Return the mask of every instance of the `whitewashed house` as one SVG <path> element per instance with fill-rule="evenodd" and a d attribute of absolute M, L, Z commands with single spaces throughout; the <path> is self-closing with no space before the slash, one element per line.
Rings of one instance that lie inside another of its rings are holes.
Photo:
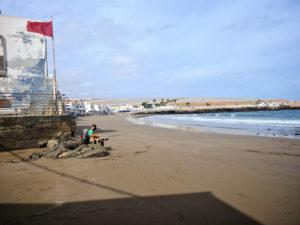
<path fill-rule="evenodd" d="M 44 35 L 27 31 L 26 25 L 28 21 L 42 22 L 37 20 L 4 15 L 0 15 L 0 98 L 0 111 L 5 108 L 15 110 L 19 109 L 25 111 L 29 108 L 39 114 L 49 114 L 53 113 L 53 86 L 52 78 L 48 77 L 47 60 L 47 43 Z"/>

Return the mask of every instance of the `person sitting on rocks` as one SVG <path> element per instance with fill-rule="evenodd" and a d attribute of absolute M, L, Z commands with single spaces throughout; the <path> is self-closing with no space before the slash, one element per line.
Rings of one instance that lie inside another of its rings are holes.
<path fill-rule="evenodd" d="M 100 142 L 103 147 L 104 145 L 104 141 L 108 140 L 108 138 L 104 138 L 100 135 L 97 135 L 93 133 L 97 130 L 95 129 L 97 129 L 96 124 L 93 124 L 90 128 L 88 132 L 89 139 L 90 143 L 98 143 Z"/>

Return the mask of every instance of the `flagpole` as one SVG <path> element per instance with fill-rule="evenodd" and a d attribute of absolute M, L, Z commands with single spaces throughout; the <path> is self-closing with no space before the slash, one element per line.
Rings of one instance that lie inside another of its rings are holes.
<path fill-rule="evenodd" d="M 53 61 L 54 77 L 54 83 L 55 99 L 56 111 L 56 115 L 58 115 L 58 105 L 57 90 L 56 74 L 55 63 L 55 54 L 54 41 L 53 22 L 53 18 L 51 15 L 52 31 L 52 39 L 53 55 Z"/>

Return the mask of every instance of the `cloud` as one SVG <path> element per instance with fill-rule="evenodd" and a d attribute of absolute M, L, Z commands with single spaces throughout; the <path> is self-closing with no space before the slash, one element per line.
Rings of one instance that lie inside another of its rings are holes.
<path fill-rule="evenodd" d="M 132 75 L 136 74 L 137 74 L 140 69 L 140 65 L 138 61 L 135 59 L 131 57 L 122 56 L 118 56 L 113 58 L 112 58 L 110 62 L 108 64 L 109 70 L 111 71 L 112 75 L 131 75 L 130 77 L 132 78 Z"/>
<path fill-rule="evenodd" d="M 126 43 L 126 39 L 130 37 L 133 33 L 135 31 L 131 31 L 129 27 L 126 26 L 121 24 L 117 24 L 113 19 L 109 18 L 100 18 L 96 23 L 90 31 L 93 37 L 93 39 L 96 43 L 101 42 L 101 44 L 104 44 L 114 49 L 119 48 L 125 48 L 127 47 Z"/>
<path fill-rule="evenodd" d="M 168 23 L 170 24 L 166 24 L 156 27 L 147 27 L 145 30 L 145 35 L 148 36 L 153 35 L 157 35 L 161 33 L 162 32 L 167 31 L 179 25 L 177 24 L 179 23 Z"/>
<path fill-rule="evenodd" d="M 67 96 L 74 97 L 83 96 L 87 96 L 92 93 L 91 90 L 95 84 L 95 79 L 94 81 L 93 76 L 90 71 L 83 67 L 71 67 L 73 68 L 68 68 L 58 72 L 57 74 L 57 78 L 59 86 Z"/>
<path fill-rule="evenodd" d="M 285 22 L 284 19 L 280 18 L 271 18 L 267 16 L 259 16 L 255 17 L 249 17 L 235 23 L 222 27 L 222 29 L 227 30 L 233 31 L 236 30 L 240 31 L 247 30 L 245 31 L 262 30 L 276 28 L 276 27 L 281 25 Z"/>

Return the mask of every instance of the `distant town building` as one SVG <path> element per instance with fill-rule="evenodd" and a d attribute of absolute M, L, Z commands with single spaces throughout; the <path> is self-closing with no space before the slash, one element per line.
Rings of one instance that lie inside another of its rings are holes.
<path fill-rule="evenodd" d="M 154 108 L 155 106 L 155 104 L 153 103 L 146 103 L 145 106 L 145 108 L 149 109 L 150 108 Z"/>
<path fill-rule="evenodd" d="M 104 105 L 92 104 L 85 99 L 86 100 L 75 100 L 67 99 L 69 100 L 65 100 L 65 107 L 66 111 L 65 112 L 76 117 L 79 116 L 101 115 L 105 115 L 112 114 L 112 109 L 106 105 Z"/>

